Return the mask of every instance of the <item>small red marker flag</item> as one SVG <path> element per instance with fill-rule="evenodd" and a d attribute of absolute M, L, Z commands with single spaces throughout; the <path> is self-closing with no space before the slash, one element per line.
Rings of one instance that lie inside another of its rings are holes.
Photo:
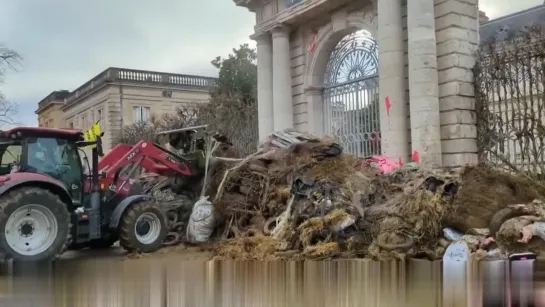
<path fill-rule="evenodd" d="M 419 153 L 416 151 L 414 151 L 412 155 L 412 158 L 413 162 L 418 163 L 420 163 Z"/>
<path fill-rule="evenodd" d="M 385 104 L 388 118 L 390 116 L 391 102 L 390 97 L 386 97 L 385 100 Z"/>
<path fill-rule="evenodd" d="M 317 47 L 317 42 L 318 32 L 317 30 L 313 30 L 312 34 L 313 36 L 311 43 L 309 47 L 308 52 L 309 54 L 313 54 L 316 51 Z"/>

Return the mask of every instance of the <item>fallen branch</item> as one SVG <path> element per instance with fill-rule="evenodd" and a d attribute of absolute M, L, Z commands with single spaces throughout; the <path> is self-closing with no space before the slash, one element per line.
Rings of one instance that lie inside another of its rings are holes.
<path fill-rule="evenodd" d="M 262 154 L 264 150 L 260 150 L 255 153 L 251 155 L 250 155 L 241 161 L 236 165 L 225 172 L 222 180 L 218 188 L 218 191 L 214 200 L 215 201 L 216 201 L 221 198 L 221 195 L 222 197 L 224 191 L 223 191 L 225 183 L 230 172 L 234 171 L 240 168 L 246 164 L 249 161 Z"/>
<path fill-rule="evenodd" d="M 287 228 L 288 228 L 289 223 L 288 225 L 289 218 L 291 217 L 291 212 L 293 204 L 295 199 L 295 195 L 292 195 L 289 200 L 287 206 L 286 210 L 278 217 L 277 221 L 276 226 L 271 233 L 273 237 L 273 238 L 278 239 L 285 233 Z"/>

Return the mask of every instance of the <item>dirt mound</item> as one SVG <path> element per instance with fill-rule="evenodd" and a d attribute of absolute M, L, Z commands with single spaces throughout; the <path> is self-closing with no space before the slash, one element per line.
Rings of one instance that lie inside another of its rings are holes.
<path fill-rule="evenodd" d="M 214 259 L 219 260 L 233 259 L 240 260 L 276 260 L 277 258 L 274 254 L 280 249 L 282 249 L 282 242 L 270 237 L 259 235 L 258 236 L 244 237 L 240 237 L 228 240 L 228 241 L 218 245 Z"/>
<path fill-rule="evenodd" d="M 545 196 L 545 190 L 543 186 L 528 178 L 522 175 L 514 175 L 500 169 L 496 169 L 486 165 L 479 165 L 464 168 L 459 177 L 460 186 L 455 198 L 451 209 L 447 217 L 447 224 L 452 227 L 464 232 L 472 228 L 488 228 L 491 220 L 495 213 L 504 208 L 510 205 L 519 204 L 525 204 L 531 202 L 535 199 L 543 199 Z"/>
<path fill-rule="evenodd" d="M 412 168 L 402 168 L 386 176 L 363 159 L 342 153 L 341 147 L 330 139 L 308 139 L 304 142 L 282 148 L 268 147 L 231 168 L 225 175 L 214 203 L 223 221 L 221 232 L 227 240 L 218 250 L 218 254 L 228 246 L 240 244 L 240 239 L 248 235 L 264 235 L 286 243 L 284 250 L 275 250 L 297 257 L 314 258 L 344 256 L 348 254 L 361 257 L 386 258 L 436 253 L 442 228 L 441 220 L 452 197 L 449 190 L 452 185 L 447 176 Z"/>

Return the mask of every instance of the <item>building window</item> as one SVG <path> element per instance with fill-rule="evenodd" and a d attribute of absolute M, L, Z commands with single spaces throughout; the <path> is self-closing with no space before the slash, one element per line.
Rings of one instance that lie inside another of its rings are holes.
<path fill-rule="evenodd" d="M 97 117 L 96 121 L 101 121 L 103 118 L 103 114 L 102 109 L 98 109 L 97 112 Z"/>
<path fill-rule="evenodd" d="M 138 123 L 141 122 L 145 122 L 149 120 L 150 112 L 150 108 L 148 107 L 135 107 L 133 108 L 134 118 L 134 122 Z"/>
<path fill-rule="evenodd" d="M 82 129 L 87 129 L 88 127 L 88 119 L 86 115 L 83 115 L 82 117 L 82 121 L 81 125 Z"/>
<path fill-rule="evenodd" d="M 170 91 L 164 90 L 162 93 L 163 97 L 170 98 L 172 98 L 172 91 Z"/>
<path fill-rule="evenodd" d="M 72 122 L 69 123 L 69 128 L 72 129 L 74 128 L 74 123 Z"/>
<path fill-rule="evenodd" d="M 303 0 L 284 0 L 286 1 L 285 4 L 286 2 L 286 7 L 289 8 L 293 6 L 303 2 Z"/>

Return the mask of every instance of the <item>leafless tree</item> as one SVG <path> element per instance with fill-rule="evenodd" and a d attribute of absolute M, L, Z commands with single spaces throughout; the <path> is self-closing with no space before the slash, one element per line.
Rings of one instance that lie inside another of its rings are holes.
<path fill-rule="evenodd" d="M 218 95 L 210 99 L 209 103 L 201 105 L 199 109 L 199 120 L 203 123 L 207 124 L 209 130 L 220 133 L 228 138 L 238 149 L 243 154 L 252 154 L 257 148 L 258 130 L 257 103 L 246 103 L 240 99 L 236 99 Z"/>
<path fill-rule="evenodd" d="M 0 44 L 0 84 L 3 83 L 3 76 L 7 70 L 15 70 L 17 69 L 16 65 L 20 63 L 21 57 L 18 53 Z M 15 117 L 17 113 L 17 105 L 6 98 L 0 90 L 0 127 L 7 125 L 13 125 L 17 124 Z"/>
<path fill-rule="evenodd" d="M 197 106 L 192 106 L 188 107 L 184 107 L 178 108 L 176 114 L 166 114 L 158 115 L 152 114 L 151 118 L 148 121 L 125 126 L 117 140 L 118 143 L 130 144 L 133 145 L 142 140 L 150 141 L 154 139 L 158 132 L 190 126 L 197 124 L 199 110 Z"/>

